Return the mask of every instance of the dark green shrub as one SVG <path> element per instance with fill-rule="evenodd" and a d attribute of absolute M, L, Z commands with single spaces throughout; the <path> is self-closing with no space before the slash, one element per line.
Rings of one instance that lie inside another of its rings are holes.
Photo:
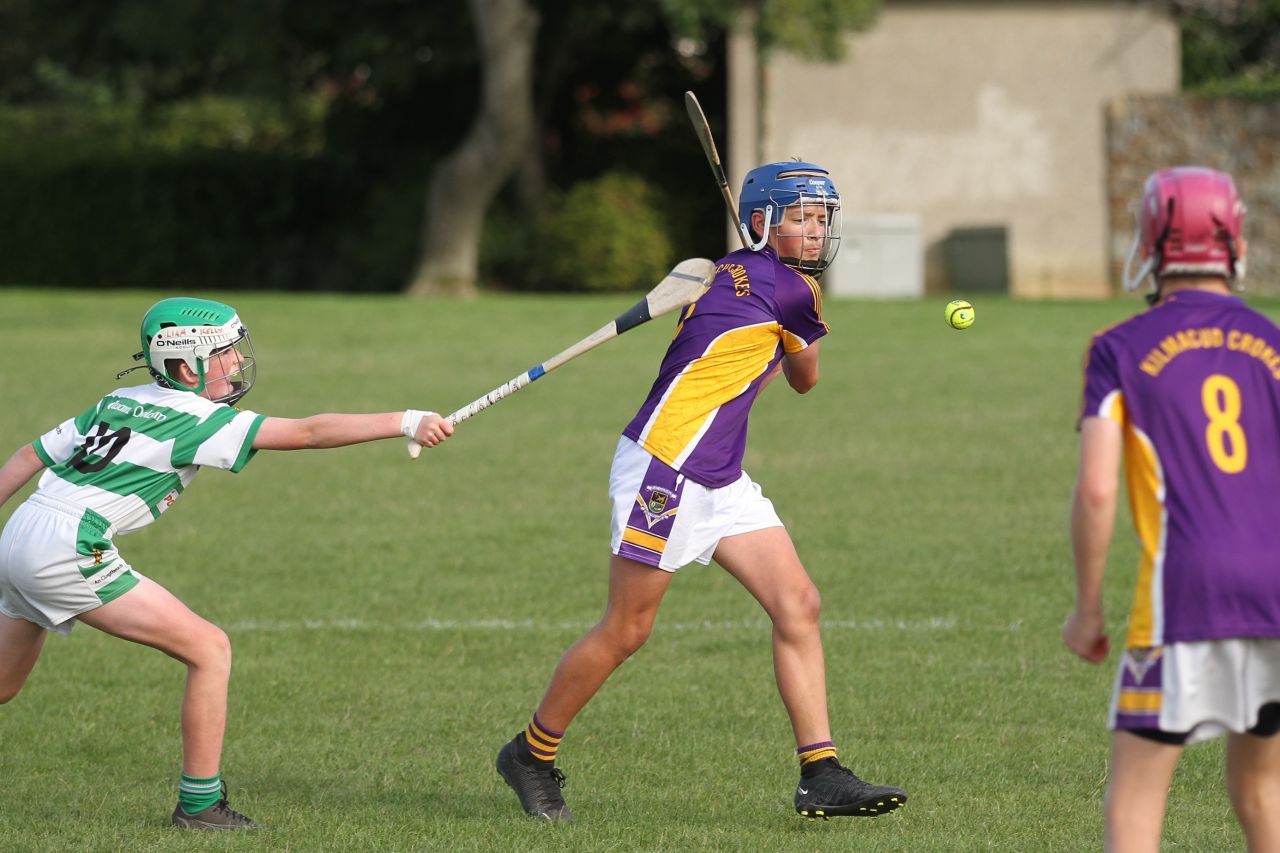
<path fill-rule="evenodd" d="M 351 204 L 360 198 L 359 188 L 338 184 L 322 162 L 293 156 L 201 152 L 184 155 L 114 155 L 35 167 L 0 160 L 0 282 L 50 285 L 345 290 L 345 281 L 335 280 L 333 250 L 339 228 Z"/>
<path fill-rule="evenodd" d="M 320 149 L 319 116 L 250 101 L 206 99 L 162 106 L 148 113 L 133 105 L 70 108 L 65 106 L 0 108 L 0 283 L 88 286 L 339 290 L 396 289 L 402 284 L 406 265 L 394 276 L 371 266 L 362 249 L 372 241 L 351 239 L 382 212 L 368 210 L 371 191 L 363 175 L 326 158 Z M 384 234 L 377 222 L 366 230 Z"/>
<path fill-rule="evenodd" d="M 624 172 L 609 172 L 594 180 L 579 183 L 552 202 L 549 214 L 536 226 L 537 240 L 534 265 L 536 289 L 602 292 L 648 290 L 668 272 L 673 260 L 672 244 L 666 229 L 662 198 L 641 179 Z"/>
<path fill-rule="evenodd" d="M 539 289 L 535 271 L 532 266 L 536 243 L 535 225 L 532 218 L 511 194 L 504 193 L 494 200 L 486 214 L 479 251 L 480 280 L 483 286 L 503 290 L 530 290 Z"/>

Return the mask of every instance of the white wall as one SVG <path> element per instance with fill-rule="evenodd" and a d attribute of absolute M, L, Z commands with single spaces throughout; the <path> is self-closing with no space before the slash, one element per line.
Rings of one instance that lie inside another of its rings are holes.
<path fill-rule="evenodd" d="M 758 117 L 744 100 L 751 87 L 730 82 L 731 180 L 739 184 L 745 171 L 760 162 L 798 157 L 829 167 L 843 197 L 846 217 L 896 213 L 918 215 L 927 252 L 926 277 L 930 291 L 946 287 L 942 242 L 954 227 L 1003 225 L 1009 229 L 1011 290 L 1021 296 L 1104 296 L 1110 293 L 1104 134 L 1105 103 L 1115 94 L 1176 92 L 1180 85 L 1179 30 L 1170 16 L 1151 5 L 1115 0 L 943 2 L 939 0 L 887 0 L 873 29 L 849 37 L 849 57 L 838 65 L 810 62 L 777 52 L 764 69 L 749 67 L 756 54 L 742 50 L 740 35 L 730 49 L 730 80 L 761 80 Z"/>

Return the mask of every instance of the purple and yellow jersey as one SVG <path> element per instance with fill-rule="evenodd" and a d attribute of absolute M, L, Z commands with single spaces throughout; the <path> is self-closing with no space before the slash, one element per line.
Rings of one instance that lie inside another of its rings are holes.
<path fill-rule="evenodd" d="M 758 252 L 739 250 L 721 259 L 709 291 L 682 313 L 673 339 L 660 366 L 659 375 L 641 409 L 623 432 L 647 451 L 693 481 L 714 489 L 738 480 L 745 448 L 749 412 L 764 378 L 785 353 L 799 353 L 829 331 L 822 319 L 821 288 L 817 281 L 782 264 L 770 248 Z"/>
<path fill-rule="evenodd" d="M 1083 415 L 1110 418 L 1122 425 L 1126 473 L 1132 513 L 1141 547 L 1141 559 L 1127 642 L 1129 648 L 1236 637 L 1280 637 L 1280 328 L 1232 296 L 1185 290 L 1167 297 L 1162 304 L 1094 336 L 1085 363 Z"/>

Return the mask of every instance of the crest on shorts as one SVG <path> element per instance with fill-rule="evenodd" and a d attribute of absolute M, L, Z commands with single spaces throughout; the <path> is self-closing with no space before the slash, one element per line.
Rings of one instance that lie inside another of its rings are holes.
<path fill-rule="evenodd" d="M 1154 647 L 1139 647 L 1127 649 L 1125 653 L 1125 666 L 1137 683 L 1142 683 L 1148 673 L 1161 657 L 1163 650 L 1162 646 Z"/>
<path fill-rule="evenodd" d="M 676 493 L 662 487 L 645 485 L 637 496 L 637 502 L 645 515 L 647 527 L 651 528 L 664 519 L 674 516 L 678 510 L 678 506 L 672 506 L 669 510 L 667 505 L 675 503 Z M 647 501 L 644 496 L 647 491 L 648 495 Z"/>

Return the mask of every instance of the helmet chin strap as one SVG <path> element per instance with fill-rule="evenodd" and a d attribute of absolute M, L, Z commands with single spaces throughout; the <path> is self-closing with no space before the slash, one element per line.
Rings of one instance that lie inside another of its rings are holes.
<path fill-rule="evenodd" d="M 751 251 L 756 252 L 760 251 L 768 242 L 770 223 L 773 206 L 770 202 L 764 209 L 764 225 L 761 238 L 757 241 L 749 241 L 748 247 Z M 745 226 L 740 224 L 743 229 L 744 235 L 748 235 Z"/>
<path fill-rule="evenodd" d="M 1156 275 L 1164 245 L 1170 233 L 1173 219 L 1175 200 L 1171 198 L 1167 202 L 1165 226 L 1155 240 L 1152 251 L 1137 272 L 1131 277 L 1130 272 L 1141 241 L 1141 229 L 1135 229 L 1134 240 L 1127 258 L 1124 270 L 1125 277 L 1124 286 L 1127 291 L 1134 291 L 1150 275 L 1153 279 L 1153 294 L 1149 294 L 1149 303 L 1154 303 L 1153 295 L 1158 299 L 1159 285 Z"/>
<path fill-rule="evenodd" d="M 1124 287 L 1126 291 L 1131 292 L 1136 291 L 1141 284 L 1154 271 L 1156 260 L 1154 255 L 1147 258 L 1135 273 L 1133 269 L 1133 263 L 1138 254 L 1140 243 L 1140 235 L 1136 231 L 1127 257 L 1124 269 Z"/>
<path fill-rule="evenodd" d="M 1246 259 L 1238 255 L 1237 244 L 1221 221 L 1214 217 L 1214 221 L 1225 244 L 1229 255 L 1229 269 L 1231 273 L 1230 279 L 1233 289 L 1239 291 L 1243 290 L 1243 282 L 1246 272 Z"/>
<path fill-rule="evenodd" d="M 117 373 L 115 378 L 118 380 L 122 379 L 130 373 L 140 369 L 148 369 L 146 365 L 137 365 Z"/>

